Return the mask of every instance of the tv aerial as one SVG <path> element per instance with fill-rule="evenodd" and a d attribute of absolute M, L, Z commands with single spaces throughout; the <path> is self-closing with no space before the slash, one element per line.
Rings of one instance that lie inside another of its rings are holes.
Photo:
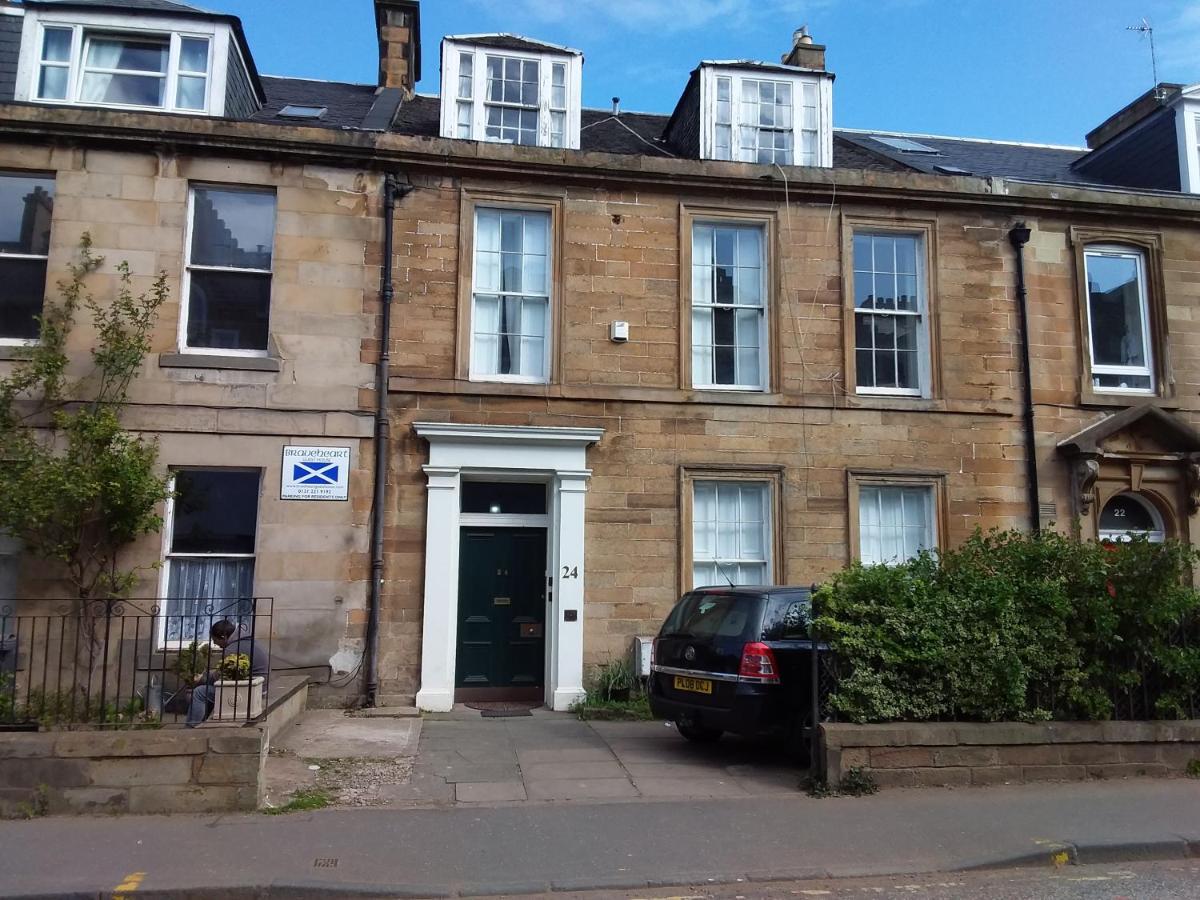
<path fill-rule="evenodd" d="M 1143 17 L 1139 25 L 1129 26 L 1125 30 L 1141 34 L 1149 40 L 1152 64 L 1154 99 L 1161 101 L 1165 95 L 1159 85 L 1159 80 L 1157 70 L 1157 58 L 1154 40 L 1154 28 L 1147 18 Z"/>

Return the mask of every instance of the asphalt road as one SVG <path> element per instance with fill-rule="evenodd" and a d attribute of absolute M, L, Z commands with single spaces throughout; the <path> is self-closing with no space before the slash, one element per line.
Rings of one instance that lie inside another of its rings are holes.
<path fill-rule="evenodd" d="M 713 876 L 726 883 L 738 877 L 793 879 L 946 871 L 1006 863 L 1022 858 L 1048 866 L 1053 858 L 1069 859 L 1063 841 L 1080 849 L 1082 864 L 1129 858 L 1130 847 L 1144 859 L 1183 859 L 1200 845 L 1200 781 L 1182 779 L 1025 786 L 955 791 L 885 791 L 873 797 L 816 800 L 801 795 L 728 801 L 522 804 L 474 808 L 391 810 L 331 810 L 282 816 L 59 818 L 0 823 L 0 896 L 43 895 L 59 897 L 77 891 L 109 891 L 136 878 L 142 896 L 160 891 L 268 886 L 284 891 L 304 885 L 314 892 L 336 896 L 338 889 L 372 887 L 386 896 L 473 895 L 487 889 L 517 894 L 613 889 L 627 896 L 648 884 L 683 884 Z"/>
<path fill-rule="evenodd" d="M 1068 866 L 1058 869 L 1034 868 L 939 875 L 809 881 L 771 884 L 746 883 L 709 888 L 669 889 L 641 892 L 599 892 L 537 896 L 552 900 L 703 900 L 847 900 L 864 898 L 918 900 L 1194 900 L 1200 896 L 1200 859 L 1182 861 L 1095 866 Z"/>

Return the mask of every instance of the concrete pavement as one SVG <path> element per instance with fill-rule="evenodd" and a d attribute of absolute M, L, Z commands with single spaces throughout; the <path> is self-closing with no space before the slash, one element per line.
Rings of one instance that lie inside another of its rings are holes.
<path fill-rule="evenodd" d="M 729 738 L 713 746 L 694 746 L 679 736 L 672 725 L 662 722 L 581 722 L 569 715 L 537 709 L 532 717 L 483 719 L 476 710 L 458 709 L 454 713 L 424 718 L 410 782 L 381 788 L 380 795 L 389 806 L 419 806 L 518 802 L 733 799 L 794 793 L 804 774 L 774 744 Z"/>
<path fill-rule="evenodd" d="M 0 896 L 93 896 L 138 879 L 138 900 L 160 896 L 295 896 L 317 895 L 466 896 L 698 883 L 944 871 L 1013 863 L 1104 862 L 1138 853 L 1152 859 L 1200 855 L 1200 782 L 1179 779 L 1122 781 L 952 790 L 894 790 L 863 798 L 813 799 L 801 794 L 685 802 L 529 803 L 459 806 L 453 808 L 333 810 L 282 816 L 54 818 L 0 824 Z"/>

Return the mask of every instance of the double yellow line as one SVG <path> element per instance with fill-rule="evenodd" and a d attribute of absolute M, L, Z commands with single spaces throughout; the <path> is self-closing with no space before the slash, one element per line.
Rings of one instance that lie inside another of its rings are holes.
<path fill-rule="evenodd" d="M 146 872 L 132 872 L 124 877 L 124 880 L 114 889 L 113 900 L 128 900 L 127 895 L 135 893 L 140 887 L 142 882 L 146 876 Z"/>

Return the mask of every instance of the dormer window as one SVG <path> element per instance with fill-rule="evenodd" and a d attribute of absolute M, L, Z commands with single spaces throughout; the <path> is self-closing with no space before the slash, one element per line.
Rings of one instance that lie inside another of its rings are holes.
<path fill-rule="evenodd" d="M 210 41 L 208 37 L 129 34 L 92 31 L 86 28 L 47 27 L 43 31 L 42 49 L 36 99 L 43 101 L 194 111 L 206 110 L 210 62 Z"/>
<path fill-rule="evenodd" d="M 14 99 L 21 101 L 234 117 L 249 116 L 261 106 L 263 95 L 235 18 L 165 7 L 159 14 L 148 10 L 134 15 L 106 6 L 84 11 L 73 4 L 54 4 L 39 0 L 26 3 Z"/>
<path fill-rule="evenodd" d="M 786 66 L 757 66 L 740 69 L 734 64 L 703 64 L 701 71 L 701 158 L 765 164 L 812 166 L 828 166 L 832 164 L 831 76 Z"/>
<path fill-rule="evenodd" d="M 508 35 L 486 35 L 467 38 L 447 38 L 443 45 L 442 137 L 532 146 L 578 149 L 579 141 L 581 55 L 577 52 Z"/>

